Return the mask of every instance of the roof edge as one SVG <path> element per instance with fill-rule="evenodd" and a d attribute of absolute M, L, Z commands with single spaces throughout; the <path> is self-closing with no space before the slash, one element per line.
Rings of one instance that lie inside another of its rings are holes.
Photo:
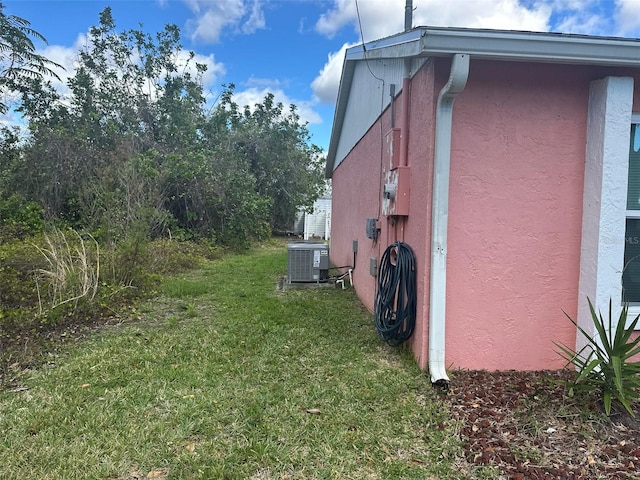
<path fill-rule="evenodd" d="M 421 26 L 408 31 L 353 47 L 346 50 L 334 117 L 325 172 L 325 178 L 331 178 L 335 164 L 339 138 L 343 124 L 356 62 L 366 59 L 370 60 L 441 56 L 451 56 L 457 53 L 469 54 L 473 58 L 513 61 L 613 66 L 640 67 L 640 39 L 633 38 L 609 37 L 556 33 Z"/>

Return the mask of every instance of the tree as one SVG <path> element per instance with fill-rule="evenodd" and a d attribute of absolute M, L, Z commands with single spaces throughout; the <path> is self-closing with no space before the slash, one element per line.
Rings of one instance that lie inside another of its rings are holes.
<path fill-rule="evenodd" d="M 34 44 L 30 37 L 34 37 L 46 44 L 46 38 L 29 26 L 30 22 L 20 17 L 4 14 L 4 4 L 0 0 L 0 93 L 3 98 L 0 102 L 0 113 L 4 113 L 8 110 L 8 106 L 3 99 L 8 92 L 24 92 L 28 90 L 32 80 L 39 80 L 49 75 L 59 79 L 58 75 L 53 71 L 52 67 L 62 68 L 60 65 L 36 53 Z"/>
<path fill-rule="evenodd" d="M 197 64 L 195 53 L 182 51 L 179 28 L 170 24 L 154 36 L 139 30 L 118 31 L 108 6 L 100 14 L 99 25 L 90 28 L 87 45 L 79 54 L 77 68 L 68 82 L 70 93 L 62 103 L 49 84 L 37 82 L 22 95 L 21 111 L 29 121 L 30 136 L 5 183 L 12 186 L 28 200 L 33 200 L 42 206 L 48 219 L 61 220 L 79 229 L 89 229 L 100 241 L 119 242 L 135 232 L 136 239 L 165 235 L 206 238 L 234 245 L 246 245 L 251 238 L 262 238 L 274 228 L 284 228 L 292 222 L 298 207 L 311 205 L 324 185 L 319 148 L 309 143 L 309 134 L 293 106 L 287 111 L 270 94 L 254 108 L 240 109 L 233 101 L 233 86 L 224 89 L 214 109 L 205 103 L 202 80 L 207 65 Z"/>
<path fill-rule="evenodd" d="M 32 172 L 26 185 L 27 195 L 42 204 L 49 217 L 104 231 L 105 225 L 115 229 L 112 236 L 119 237 L 118 232 L 129 231 L 131 219 L 150 218 L 149 214 L 131 214 L 134 206 L 143 210 L 163 208 L 163 202 L 158 202 L 164 176 L 161 166 L 166 156 L 175 152 L 184 153 L 198 145 L 196 127 L 202 117 L 202 89 L 198 78 L 194 78 L 186 71 L 178 72 L 177 59 L 184 58 L 193 63 L 194 55 L 182 53 L 177 26 L 168 25 L 154 37 L 139 30 L 118 31 L 108 6 L 100 14 L 100 23 L 90 29 L 88 45 L 79 54 L 77 68 L 68 83 L 71 92 L 64 105 L 59 101 L 55 92 L 41 84 L 23 96 L 21 111 L 29 120 L 32 141 L 26 151 L 24 168 Z M 125 197 L 133 191 L 146 191 L 147 204 L 132 203 Z M 154 175 L 148 176 L 149 169 L 137 170 L 141 157 L 157 162 Z M 195 70 L 201 74 L 207 67 L 196 65 Z M 124 196 L 115 200 L 116 194 Z"/>
<path fill-rule="evenodd" d="M 242 155 L 250 172 L 255 178 L 256 192 L 270 202 L 270 223 L 274 229 L 284 230 L 289 228 L 294 219 L 298 208 L 311 206 L 325 187 L 323 176 L 323 161 L 320 148 L 310 143 L 310 136 L 306 126 L 301 122 L 295 106 L 291 105 L 285 114 L 283 103 L 275 103 L 273 94 L 268 93 L 262 102 L 251 107 L 246 105 L 241 112 L 232 99 L 233 85 L 226 94 L 222 96 L 218 109 L 227 112 L 232 141 L 235 147 Z"/>

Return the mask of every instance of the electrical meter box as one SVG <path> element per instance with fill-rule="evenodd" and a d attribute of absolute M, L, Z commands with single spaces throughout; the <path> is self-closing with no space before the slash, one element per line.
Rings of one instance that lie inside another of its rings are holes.
<path fill-rule="evenodd" d="M 329 248 L 327 243 L 309 242 L 293 242 L 288 244 L 287 269 L 287 278 L 289 283 L 304 282 L 324 282 L 328 280 L 329 276 Z"/>

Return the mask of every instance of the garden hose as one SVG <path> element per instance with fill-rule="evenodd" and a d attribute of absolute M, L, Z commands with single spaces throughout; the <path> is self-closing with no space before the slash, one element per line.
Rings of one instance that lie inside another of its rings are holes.
<path fill-rule="evenodd" d="M 380 336 L 384 341 L 393 346 L 399 345 L 411 337 L 415 326 L 416 312 L 416 282 L 415 257 L 410 246 L 403 242 L 396 242 L 388 247 L 382 255 L 379 267 L 374 313 L 375 323 Z"/>

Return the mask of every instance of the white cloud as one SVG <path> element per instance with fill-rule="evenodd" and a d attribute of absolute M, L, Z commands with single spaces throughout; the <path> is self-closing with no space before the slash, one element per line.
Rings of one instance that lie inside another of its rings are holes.
<path fill-rule="evenodd" d="M 269 88 L 269 86 L 265 86 L 261 88 L 255 87 L 250 87 L 242 91 L 236 91 L 233 96 L 233 101 L 242 108 L 247 105 L 253 110 L 255 105 L 262 103 L 266 95 L 270 93 L 274 95 L 274 102 L 284 104 L 284 114 L 289 113 L 289 105 L 294 104 L 297 108 L 297 112 L 300 118 L 303 123 L 316 124 L 322 123 L 322 118 L 314 109 L 314 102 L 292 99 L 287 96 L 282 89 L 276 88 Z M 261 83 L 266 83 L 263 79 Z M 273 85 L 277 85 L 276 81 Z"/>
<path fill-rule="evenodd" d="M 528 8 L 524 6 L 517 0 L 485 0 L 463 1 L 441 0 L 414 0 L 413 26 L 447 26 L 544 31 L 549 30 L 549 21 L 552 10 L 548 4 L 537 2 Z M 328 37 L 332 37 L 345 27 L 351 27 L 360 40 L 360 23 L 365 43 L 380 38 L 401 32 L 404 28 L 404 19 L 406 0 L 359 0 L 357 11 L 354 0 L 334 0 L 333 7 L 322 15 L 318 20 L 315 27 L 317 32 Z M 345 49 L 354 44 L 345 45 L 340 50 L 329 55 L 328 60 L 319 74 L 311 83 L 317 99 L 330 104 L 335 102 L 340 79 Z M 361 17 L 358 23 L 358 11 Z"/>
<path fill-rule="evenodd" d="M 485 0 L 463 1 L 441 0 L 414 0 L 413 26 L 448 26 L 543 31 L 548 30 L 552 7 L 542 2 L 536 2 L 530 7 L 523 6 L 518 0 Z M 404 28 L 405 0 L 390 0 L 383 2 L 375 0 L 361 0 L 358 4 L 364 42 L 401 32 Z M 360 37 L 360 29 L 355 4 L 352 0 L 334 0 L 334 7 L 322 15 L 316 24 L 316 31 L 330 38 L 345 26 L 351 26 Z"/>
<path fill-rule="evenodd" d="M 602 16 L 592 14 L 583 11 L 581 12 L 571 12 L 560 17 L 558 21 L 554 26 L 553 30 L 566 33 L 593 35 L 603 35 L 611 33 L 610 28 L 611 21 Z"/>
<path fill-rule="evenodd" d="M 522 4 L 517 0 L 476 0 L 472 2 L 454 2 L 443 0 L 419 0 L 415 2 L 414 25 L 452 26 L 459 27 L 500 29 L 505 30 L 549 31 L 549 21 L 552 11 L 550 6 L 542 2 L 537 2 L 528 7 Z"/>
<path fill-rule="evenodd" d="M 192 40 L 207 43 L 217 43 L 224 29 L 229 28 L 248 34 L 265 27 L 265 20 L 262 8 L 262 0 L 254 0 L 250 2 L 245 0 L 184 0 L 196 17 L 187 22 L 187 29 L 190 33 Z"/>
<path fill-rule="evenodd" d="M 323 103 L 330 104 L 334 104 L 336 101 L 342 70 L 345 53 L 348 48 L 356 44 L 345 43 L 339 51 L 329 54 L 328 59 L 320 73 L 313 81 L 311 85 L 316 98 Z"/>
<path fill-rule="evenodd" d="M 189 60 L 190 52 L 182 50 L 177 58 L 174 60 L 179 72 L 185 71 L 190 74 L 192 78 L 196 78 L 198 74 L 195 63 L 207 65 L 207 71 L 203 74 L 202 79 L 203 88 L 206 91 L 213 88 L 219 83 L 219 79 L 226 73 L 226 67 L 221 63 L 216 63 L 213 54 L 206 55 L 196 54 L 194 55 L 193 59 Z"/>
<path fill-rule="evenodd" d="M 616 0 L 615 5 L 616 6 L 615 17 L 618 27 L 618 34 L 627 35 L 633 32 L 638 33 L 640 29 L 640 0 Z"/>
<path fill-rule="evenodd" d="M 333 37 L 340 29 L 346 25 L 351 24 L 355 21 L 357 21 L 355 2 L 347 0 L 335 0 L 333 9 L 321 15 L 316 24 L 316 30 L 320 33 L 329 37 Z"/>
<path fill-rule="evenodd" d="M 70 92 L 67 83 L 69 79 L 74 76 L 77 65 L 78 52 L 86 46 L 88 40 L 86 35 L 80 34 L 76 39 L 73 46 L 69 47 L 58 45 L 50 45 L 46 47 L 38 53 L 50 60 L 62 66 L 64 69 L 52 68 L 60 78 L 60 81 L 52 77 L 51 82 L 55 89 L 64 97 Z"/>
<path fill-rule="evenodd" d="M 604 2 L 601 0 L 543 0 L 546 7 L 551 12 L 550 21 L 550 30 L 556 32 L 593 35 L 611 35 L 615 29 L 612 20 L 613 1 L 608 1 Z"/>
<path fill-rule="evenodd" d="M 253 33 L 259 29 L 265 28 L 266 23 L 265 20 L 264 13 L 261 7 L 261 4 L 259 0 L 254 0 L 250 15 L 248 19 L 244 24 L 242 28 L 243 33 L 248 34 Z"/>

